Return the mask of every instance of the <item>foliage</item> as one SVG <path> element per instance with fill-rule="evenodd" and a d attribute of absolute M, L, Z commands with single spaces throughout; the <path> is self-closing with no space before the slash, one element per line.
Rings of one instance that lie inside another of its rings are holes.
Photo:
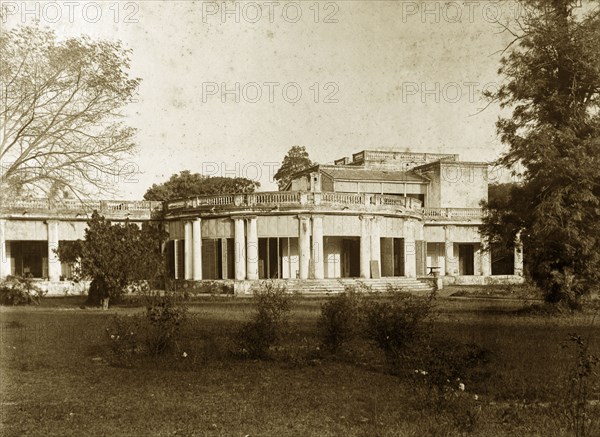
<path fill-rule="evenodd" d="M 147 341 L 146 341 L 150 354 L 156 356 L 162 354 L 171 348 L 178 338 L 182 324 L 186 321 L 188 308 L 184 300 L 178 298 L 176 294 L 172 293 L 167 293 L 162 296 L 160 296 L 151 304 L 147 306 L 145 316 L 148 323 Z"/>
<path fill-rule="evenodd" d="M 143 319 L 138 315 L 119 315 L 115 314 L 112 319 L 109 327 L 105 329 L 109 344 L 111 354 L 110 359 L 111 364 L 122 367 L 132 367 L 135 357 L 144 352 L 143 343 L 139 340 L 139 335 L 144 332 L 143 325 Z"/>
<path fill-rule="evenodd" d="M 321 305 L 321 312 L 317 323 L 319 336 L 324 347 L 334 353 L 338 351 L 342 345 L 356 337 L 361 332 L 361 300 L 359 295 L 351 289 L 347 289 L 345 292 L 331 298 Z"/>
<path fill-rule="evenodd" d="M 370 299 L 366 301 L 364 306 L 365 330 L 366 337 L 382 350 L 392 365 L 397 368 L 411 352 L 411 347 L 415 344 L 425 344 L 431 336 L 434 313 L 433 308 L 435 295 L 433 293 L 428 297 L 419 297 L 406 293 L 391 291 L 382 299 Z"/>
<path fill-rule="evenodd" d="M 310 159 L 307 151 L 304 146 L 292 146 L 284 158 L 281 166 L 275 174 L 274 179 L 277 183 L 280 190 L 283 190 L 288 183 L 292 180 L 293 175 L 314 165 L 314 164 Z"/>
<path fill-rule="evenodd" d="M 147 355 L 157 357 L 172 349 L 177 342 L 181 334 L 181 329 L 187 320 L 188 307 L 186 301 L 179 296 L 173 293 L 160 294 L 146 289 L 141 292 L 141 298 L 147 302 L 145 313 L 128 316 L 114 315 L 111 324 L 106 330 L 112 355 L 112 364 L 128 367 L 132 366 L 136 357 Z"/>
<path fill-rule="evenodd" d="M 240 177 L 235 178 L 221 177 L 211 177 L 196 173 L 192 173 L 188 170 L 184 170 L 177 174 L 172 175 L 168 181 L 160 184 L 154 184 L 148 189 L 144 195 L 144 200 L 163 201 L 202 195 L 211 195 L 241 193 L 251 193 L 261 186 L 259 182 Z"/>
<path fill-rule="evenodd" d="M 88 304 L 98 305 L 103 300 L 118 297 L 123 293 L 127 286 L 137 281 L 146 280 L 153 281 L 164 276 L 165 264 L 164 255 L 161 250 L 162 243 L 166 238 L 166 232 L 157 225 L 150 223 L 144 223 L 141 228 L 137 225 L 128 221 L 123 224 L 113 224 L 95 211 L 89 221 L 85 234 L 85 239 L 76 245 L 77 253 L 72 253 L 73 246 L 68 250 L 59 250 L 59 256 L 62 262 L 63 256 L 81 258 L 81 273 L 92 280 L 88 297 Z"/>
<path fill-rule="evenodd" d="M 594 387 L 594 382 L 598 383 L 598 379 L 597 367 L 600 363 L 600 358 L 596 355 L 590 352 L 589 341 L 576 334 L 570 334 L 569 339 L 575 347 L 574 364 L 568 373 L 567 378 L 567 386 L 566 395 L 562 401 L 563 413 L 574 435 L 578 437 L 585 437 L 595 435 L 600 428 L 600 422 L 590 410 L 590 402 L 593 398 L 594 388 L 597 390 L 599 386 Z"/>
<path fill-rule="evenodd" d="M 34 284 L 32 279 L 13 276 L 9 276 L 0 283 L 0 305 L 15 305 L 34 304 L 39 305 L 41 299 L 45 294 L 39 287 Z"/>
<path fill-rule="evenodd" d="M 490 351 L 475 343 L 463 343 L 446 338 L 442 338 L 431 342 L 417 352 L 420 356 L 421 368 L 425 371 L 427 383 L 433 388 L 437 389 L 439 394 L 454 390 L 461 384 L 462 389 L 468 388 L 470 382 L 478 382 L 485 379 L 489 376 L 485 367 L 490 361 Z"/>
<path fill-rule="evenodd" d="M 270 347 L 277 343 L 282 337 L 287 324 L 287 318 L 291 308 L 291 298 L 284 286 L 280 286 L 270 282 L 264 282 L 261 286 L 254 289 L 254 299 L 256 307 L 256 312 L 250 321 L 244 324 L 242 328 L 237 334 L 236 339 L 243 355 L 252 358 L 266 358 Z"/>
<path fill-rule="evenodd" d="M 125 125 L 119 120 L 124 106 L 130 102 L 141 80 L 129 78 L 130 52 L 119 43 L 103 40 L 95 41 L 86 36 L 58 40 L 53 30 L 36 26 L 21 26 L 13 30 L 0 32 L 0 81 L 3 85 L 0 119 L 4 134 L 0 136 L 0 159 L 4 164 L 1 192 L 23 194 L 39 191 L 50 197 L 64 190 L 79 196 L 88 194 L 92 190 L 109 191 L 115 179 L 122 175 L 123 168 L 114 164 L 121 162 L 134 151 L 134 129 Z"/>
<path fill-rule="evenodd" d="M 493 239 L 497 230 L 508 245 L 521 230 L 529 274 L 545 292 L 548 301 L 577 305 L 581 296 L 598 289 L 600 281 L 600 169 L 596 157 L 600 155 L 600 70 L 597 65 L 600 54 L 600 12 L 596 6 L 578 10 L 577 2 L 566 0 L 539 1 L 529 0 L 524 2 L 523 19 L 517 22 L 518 30 L 506 29 L 516 36 L 507 55 L 502 58 L 499 72 L 508 79 L 495 93 L 488 93 L 489 97 L 499 102 L 502 108 L 512 109 L 512 116 L 497 121 L 497 131 L 508 150 L 499 161 L 508 168 L 522 168 L 520 185 L 512 188 L 503 209 L 493 205 L 489 210 L 491 218 L 484 232 Z"/>

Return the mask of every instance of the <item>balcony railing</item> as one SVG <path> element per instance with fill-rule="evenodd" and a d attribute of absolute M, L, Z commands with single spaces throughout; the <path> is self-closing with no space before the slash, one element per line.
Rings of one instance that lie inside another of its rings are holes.
<path fill-rule="evenodd" d="M 168 212 L 193 209 L 215 211 L 230 208 L 276 207 L 283 206 L 303 208 L 313 206 L 330 206 L 335 208 L 363 210 L 381 208 L 386 211 L 391 210 L 406 209 L 414 213 L 422 214 L 425 219 L 432 221 L 481 219 L 484 211 L 480 208 L 423 208 L 420 200 L 414 198 L 395 195 L 388 195 L 361 193 L 321 192 L 323 193 L 305 192 L 259 192 L 255 193 L 206 196 L 199 196 L 191 198 L 164 202 L 164 210 Z M 88 211 L 97 210 L 102 213 L 139 212 L 155 213 L 163 210 L 163 202 L 155 201 L 84 201 L 65 199 L 58 201 L 51 201 L 47 199 L 12 199 L 1 202 L 0 210 L 53 211 Z"/>
<path fill-rule="evenodd" d="M 398 207 L 408 208 L 417 212 L 422 206 L 421 200 L 397 195 L 387 195 L 363 193 L 317 192 L 278 192 L 259 192 L 255 193 L 213 196 L 203 196 L 166 202 L 166 211 L 175 211 L 179 210 L 201 208 L 209 206 L 213 209 L 218 206 L 223 207 L 286 206 L 315 206 L 319 205 L 365 207 L 377 206 Z"/>
<path fill-rule="evenodd" d="M 101 212 L 136 211 L 144 212 L 145 211 L 153 212 L 162 210 L 162 202 L 158 201 L 123 201 L 117 200 L 95 201 L 85 201 L 69 199 L 54 200 L 44 199 L 12 199 L 8 200 L 4 200 L 0 206 L 0 209 L 8 210 L 13 209 L 24 209 L 34 211 L 58 211 L 62 210 L 77 211 L 90 211 L 97 210 Z"/>
<path fill-rule="evenodd" d="M 480 208 L 423 208 L 423 214 L 426 219 L 460 219 L 479 218 L 483 217 L 483 210 Z"/>

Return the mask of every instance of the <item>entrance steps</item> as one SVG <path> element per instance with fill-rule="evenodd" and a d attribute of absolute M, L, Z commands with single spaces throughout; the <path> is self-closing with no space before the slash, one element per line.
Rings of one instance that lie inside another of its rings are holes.
<path fill-rule="evenodd" d="M 415 278 L 399 277 L 387 277 L 378 279 L 345 278 L 333 279 L 308 279 L 304 280 L 298 279 L 273 280 L 274 283 L 279 284 L 286 287 L 287 291 L 302 294 L 317 294 L 340 293 L 344 292 L 347 287 L 357 287 L 357 290 L 361 290 L 361 287 L 365 287 L 365 291 L 380 292 L 386 292 L 391 287 L 399 291 L 408 292 L 423 295 L 433 292 L 433 287 L 426 283 L 420 281 Z"/>

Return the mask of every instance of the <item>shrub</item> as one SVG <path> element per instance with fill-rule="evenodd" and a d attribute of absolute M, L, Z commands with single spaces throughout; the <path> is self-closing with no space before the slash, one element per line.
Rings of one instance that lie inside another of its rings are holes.
<path fill-rule="evenodd" d="M 139 315 L 125 316 L 114 315 L 111 326 L 106 328 L 106 333 L 108 338 L 111 355 L 111 363 L 118 366 L 130 367 L 133 363 L 134 357 L 145 352 L 143 343 L 139 338 L 141 334 L 145 332 L 143 320 Z"/>
<path fill-rule="evenodd" d="M 256 312 L 251 321 L 244 324 L 242 328 L 236 335 L 236 339 L 243 355 L 252 358 L 265 358 L 268 354 L 269 348 L 278 342 L 282 337 L 287 324 L 287 317 L 290 311 L 291 303 L 291 299 L 284 286 L 280 285 L 276 285 L 271 282 L 264 282 L 262 286 L 254 289 L 254 298 L 256 306 Z"/>
<path fill-rule="evenodd" d="M 417 344 L 427 344 L 432 330 L 434 293 L 426 298 L 414 296 L 413 295 L 391 290 L 384 299 L 368 299 L 363 306 L 365 322 L 365 336 L 384 352 L 390 363 L 395 367 L 409 355 L 411 347 Z"/>
<path fill-rule="evenodd" d="M 360 331 L 360 307 L 361 301 L 359 295 L 352 289 L 347 289 L 346 291 L 330 299 L 321 306 L 321 313 L 317 323 L 319 336 L 324 348 L 334 353 L 338 351 L 343 344 L 355 338 Z"/>
<path fill-rule="evenodd" d="M 143 295 L 148 307 L 144 313 L 131 316 L 115 316 L 112 320 L 111 326 L 106 328 L 106 333 L 108 337 L 114 365 L 132 366 L 134 356 L 147 355 L 156 357 L 166 352 L 176 344 L 183 325 L 187 319 L 187 306 L 185 301 L 170 293 L 163 295 L 156 292 Z"/>
<path fill-rule="evenodd" d="M 489 376 L 485 368 L 490 359 L 490 351 L 474 343 L 463 343 L 445 338 L 441 338 L 434 341 L 419 351 L 419 356 L 422 357 L 420 365 L 427 375 L 427 381 L 430 386 L 437 389 L 440 394 L 447 391 L 454 391 L 459 384 L 463 384 L 469 387 L 471 382 L 481 380 Z"/>
<path fill-rule="evenodd" d="M 46 294 L 41 289 L 34 284 L 32 279 L 13 276 L 9 276 L 0 283 L 0 304 L 5 305 L 17 305 L 34 304 L 39 305 L 41 298 Z"/>
<path fill-rule="evenodd" d="M 171 293 L 166 293 L 164 296 L 157 296 L 155 301 L 147 306 L 145 316 L 148 323 L 146 341 L 149 352 L 153 355 L 159 355 L 170 349 L 177 340 L 182 324 L 187 320 L 187 306 L 184 300 Z"/>

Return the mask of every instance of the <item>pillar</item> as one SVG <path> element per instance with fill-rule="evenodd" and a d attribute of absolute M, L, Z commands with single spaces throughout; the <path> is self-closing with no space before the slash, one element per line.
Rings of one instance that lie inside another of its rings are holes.
<path fill-rule="evenodd" d="M 174 271 L 174 277 L 175 279 L 179 279 L 180 275 L 179 268 L 179 251 L 178 253 L 179 245 L 179 240 L 174 238 L 173 243 L 173 251 Z"/>
<path fill-rule="evenodd" d="M 246 277 L 246 252 L 245 233 L 244 218 L 234 218 L 234 253 L 235 275 L 235 280 L 244 280 Z"/>
<path fill-rule="evenodd" d="M 309 275 L 310 263 L 310 228 L 309 217 L 305 216 L 299 216 L 299 275 L 300 279 L 307 279 Z"/>
<path fill-rule="evenodd" d="M 10 255 L 10 244 L 6 238 L 6 220 L 0 218 L 0 280 L 11 274 Z"/>
<path fill-rule="evenodd" d="M 381 251 L 380 228 L 380 217 L 374 217 L 371 221 L 371 226 L 370 249 L 371 261 L 377 261 L 377 266 L 378 272 L 376 276 L 381 278 Z"/>
<path fill-rule="evenodd" d="M 48 278 L 50 282 L 55 282 L 60 281 L 61 271 L 61 264 L 56 251 L 58 248 L 59 239 L 58 230 L 59 221 L 47 221 L 48 235 Z"/>
<path fill-rule="evenodd" d="M 312 249 L 314 268 L 314 279 L 324 279 L 324 250 L 323 227 L 323 216 L 312 216 Z"/>
<path fill-rule="evenodd" d="M 405 267 L 404 272 L 406 277 L 416 277 L 416 248 L 415 233 L 414 224 L 408 220 L 404 220 L 404 255 Z"/>
<path fill-rule="evenodd" d="M 458 274 L 458 265 L 457 260 L 455 256 L 454 249 L 454 243 L 452 239 L 452 226 L 445 226 L 445 274 L 449 276 L 453 276 Z"/>
<path fill-rule="evenodd" d="M 247 268 L 246 276 L 248 280 L 256 280 L 259 278 L 258 271 L 258 262 L 259 258 L 258 251 L 257 219 L 258 217 L 247 218 L 247 248 L 246 252 Z"/>
<path fill-rule="evenodd" d="M 521 231 L 519 231 L 515 237 L 514 258 L 514 275 L 523 276 L 523 244 L 521 238 Z"/>
<path fill-rule="evenodd" d="M 481 276 L 492 276 L 492 263 L 490 247 L 485 244 L 485 242 L 482 242 L 481 245 L 480 257 L 481 265 Z"/>
<path fill-rule="evenodd" d="M 192 223 L 192 262 L 193 260 L 192 269 L 192 278 L 195 282 L 202 279 L 202 259 L 201 244 L 202 246 L 201 237 L 201 219 L 197 217 Z"/>
<path fill-rule="evenodd" d="M 371 255 L 370 250 L 371 246 L 370 229 L 371 216 L 360 216 L 361 224 L 360 249 L 360 278 L 370 279 L 370 263 Z"/>
<path fill-rule="evenodd" d="M 192 248 L 192 223 L 186 221 L 184 224 L 184 280 L 193 280 L 193 262 L 192 255 L 193 257 Z"/>

